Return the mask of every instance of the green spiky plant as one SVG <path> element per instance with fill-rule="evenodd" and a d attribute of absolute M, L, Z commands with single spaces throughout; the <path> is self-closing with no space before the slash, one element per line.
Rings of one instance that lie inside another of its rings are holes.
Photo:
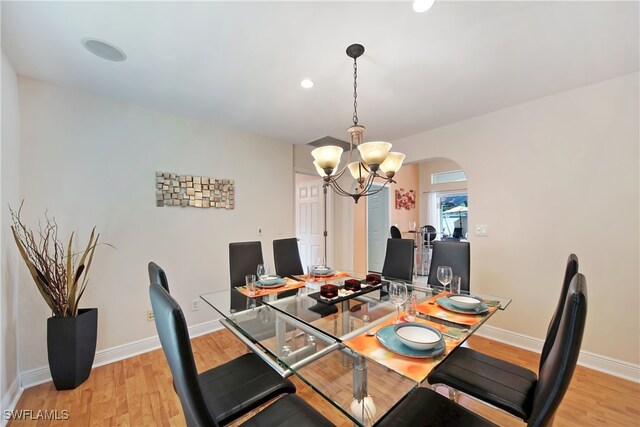
<path fill-rule="evenodd" d="M 65 249 L 58 237 L 58 227 L 56 221 L 45 213 L 45 223 L 40 222 L 37 234 L 21 222 L 20 215 L 22 208 L 22 203 L 17 213 L 10 209 L 12 224 L 11 229 L 20 253 L 39 291 L 52 311 L 54 317 L 74 317 L 78 315 L 79 302 L 86 288 L 88 281 L 88 274 L 98 242 L 100 234 L 95 233 L 96 227 L 93 227 L 89 240 L 84 251 L 76 253 L 72 251 L 74 234 L 73 232 Z"/>

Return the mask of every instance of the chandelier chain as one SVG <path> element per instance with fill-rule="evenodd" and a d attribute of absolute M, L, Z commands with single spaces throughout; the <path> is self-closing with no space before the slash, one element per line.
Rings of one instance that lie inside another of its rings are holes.
<path fill-rule="evenodd" d="M 354 99 L 354 106 L 353 121 L 354 125 L 358 125 L 357 102 L 357 62 L 355 57 L 354 59 L 354 66 L 353 64 L 354 71 L 353 75 L 354 79 L 354 85 L 353 83 L 354 91 L 353 97 Z"/>

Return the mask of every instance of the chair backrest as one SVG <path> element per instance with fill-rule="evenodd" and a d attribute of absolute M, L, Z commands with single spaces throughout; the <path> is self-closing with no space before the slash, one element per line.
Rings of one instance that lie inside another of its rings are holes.
<path fill-rule="evenodd" d="M 431 246 L 436 238 L 437 238 L 437 232 L 435 228 L 431 225 L 426 225 L 422 227 L 424 245 L 427 246 Z"/>
<path fill-rule="evenodd" d="M 449 241 L 435 241 L 433 244 L 433 250 L 431 263 L 429 271 L 428 283 L 432 285 L 441 285 L 437 278 L 437 266 L 451 266 L 453 274 L 461 277 L 461 290 L 470 291 L 470 247 L 469 242 Z"/>
<path fill-rule="evenodd" d="M 551 426 L 555 413 L 568 387 L 577 363 L 586 322 L 587 306 L 587 288 L 585 276 L 578 273 L 573 277 L 568 291 L 556 337 L 547 358 L 540 371 L 534 392 L 531 416 L 526 420 L 528 426 L 535 427 Z"/>
<path fill-rule="evenodd" d="M 176 391 L 180 399 L 187 426 L 217 426 L 214 416 L 208 408 L 199 384 L 196 366 L 194 360 L 186 322 L 182 311 L 179 305 L 159 283 L 151 283 L 149 289 L 151 302 L 156 326 L 163 350 L 171 371 Z"/>
<path fill-rule="evenodd" d="M 578 257 L 574 254 L 570 254 L 567 261 L 563 283 L 558 304 L 550 322 L 543 347 L 540 360 L 540 369 L 541 369 L 555 340 L 563 311 L 566 298 L 569 287 L 574 276 L 578 273 L 579 266 Z"/>
<path fill-rule="evenodd" d="M 387 242 L 386 252 L 383 267 L 381 272 L 384 277 L 408 281 L 412 281 L 413 276 L 414 256 L 414 239 L 401 239 L 389 238 Z"/>
<path fill-rule="evenodd" d="M 394 225 L 393 224 L 390 228 L 390 234 L 391 238 L 397 239 L 401 239 L 402 237 L 401 233 L 398 227 Z"/>
<path fill-rule="evenodd" d="M 156 283 L 160 285 L 169 293 L 169 287 L 167 277 L 163 269 L 154 262 L 149 262 L 148 266 L 148 270 L 150 283 Z"/>
<path fill-rule="evenodd" d="M 273 240 L 273 249 L 276 274 L 282 277 L 294 275 L 300 275 L 304 274 L 304 271 L 300 257 L 297 238 L 286 238 L 286 239 Z"/>
<path fill-rule="evenodd" d="M 230 284 L 231 288 L 245 285 L 245 276 L 249 274 L 256 274 L 257 266 L 263 263 L 263 255 L 260 241 L 253 241 L 251 242 L 235 242 L 229 244 L 229 256 L 230 278 Z M 241 310 L 246 308 L 247 299 L 238 292 L 231 292 L 231 308 Z"/>
<path fill-rule="evenodd" d="M 463 232 L 462 234 L 463 228 L 461 227 L 455 227 L 453 232 L 452 237 L 456 239 L 459 239 L 463 237 Z"/>

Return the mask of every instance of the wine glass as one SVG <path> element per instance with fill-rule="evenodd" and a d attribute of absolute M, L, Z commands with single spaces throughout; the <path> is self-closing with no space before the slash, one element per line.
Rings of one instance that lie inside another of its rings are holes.
<path fill-rule="evenodd" d="M 259 264 L 257 268 L 257 275 L 260 280 L 263 281 L 269 276 L 269 265 L 265 263 L 263 264 Z"/>
<path fill-rule="evenodd" d="M 391 281 L 389 285 L 389 296 L 391 301 L 397 308 L 397 316 L 394 323 L 401 323 L 400 318 L 400 307 L 407 301 L 408 293 L 406 284 L 402 282 L 395 282 Z"/>
<path fill-rule="evenodd" d="M 326 261 L 324 257 L 320 256 L 321 257 L 317 257 L 316 262 L 316 263 L 315 267 L 322 268 L 326 267 Z"/>
<path fill-rule="evenodd" d="M 443 285 L 443 290 L 446 290 L 447 284 L 448 286 L 452 279 L 452 270 L 450 266 L 438 266 L 437 271 L 437 278 L 439 282 Z"/>

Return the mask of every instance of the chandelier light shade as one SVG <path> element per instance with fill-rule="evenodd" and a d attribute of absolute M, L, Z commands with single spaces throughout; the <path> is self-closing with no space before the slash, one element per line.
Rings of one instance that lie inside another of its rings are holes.
<path fill-rule="evenodd" d="M 370 166 L 371 170 L 376 171 L 380 165 L 384 162 L 391 148 L 392 144 L 381 141 L 377 141 L 375 142 L 369 142 L 358 145 L 357 147 L 364 162 Z"/>
<path fill-rule="evenodd" d="M 400 168 L 405 158 L 405 154 L 398 152 L 390 152 L 387 156 L 383 163 L 380 164 L 380 170 L 385 173 L 391 179 Z"/>
<path fill-rule="evenodd" d="M 342 147 L 334 146 L 325 146 L 314 149 L 311 153 L 314 159 L 314 165 L 318 173 L 324 180 L 323 188 L 331 187 L 336 194 L 352 197 L 356 204 L 360 197 L 369 196 L 377 193 L 389 183 L 395 183 L 392 178 L 402 165 L 405 155 L 397 152 L 390 152 L 392 144 L 383 141 L 363 142 L 364 126 L 358 123 L 357 102 L 357 60 L 364 52 L 364 47 L 359 44 L 351 44 L 346 51 L 347 55 L 353 59 L 354 78 L 353 83 L 354 90 L 353 97 L 354 101 L 353 124 L 347 131 L 349 135 L 349 147 L 347 164 L 340 171 L 338 167 L 343 151 Z M 343 189 L 337 182 L 347 169 L 356 182 L 352 191 Z M 354 153 L 358 153 L 361 160 L 351 161 Z M 377 179 L 382 180 L 382 185 L 373 187 L 373 183 Z M 380 169 L 386 176 L 379 174 Z"/>
<path fill-rule="evenodd" d="M 358 183 L 362 183 L 367 174 L 368 176 L 368 171 L 362 163 L 363 162 L 352 162 L 348 164 L 348 167 L 352 176 Z"/>
<path fill-rule="evenodd" d="M 314 158 L 316 163 L 319 168 L 323 169 L 326 175 L 331 175 L 336 168 L 338 167 L 343 150 L 341 147 L 335 146 L 325 146 L 314 149 L 311 154 Z"/>

